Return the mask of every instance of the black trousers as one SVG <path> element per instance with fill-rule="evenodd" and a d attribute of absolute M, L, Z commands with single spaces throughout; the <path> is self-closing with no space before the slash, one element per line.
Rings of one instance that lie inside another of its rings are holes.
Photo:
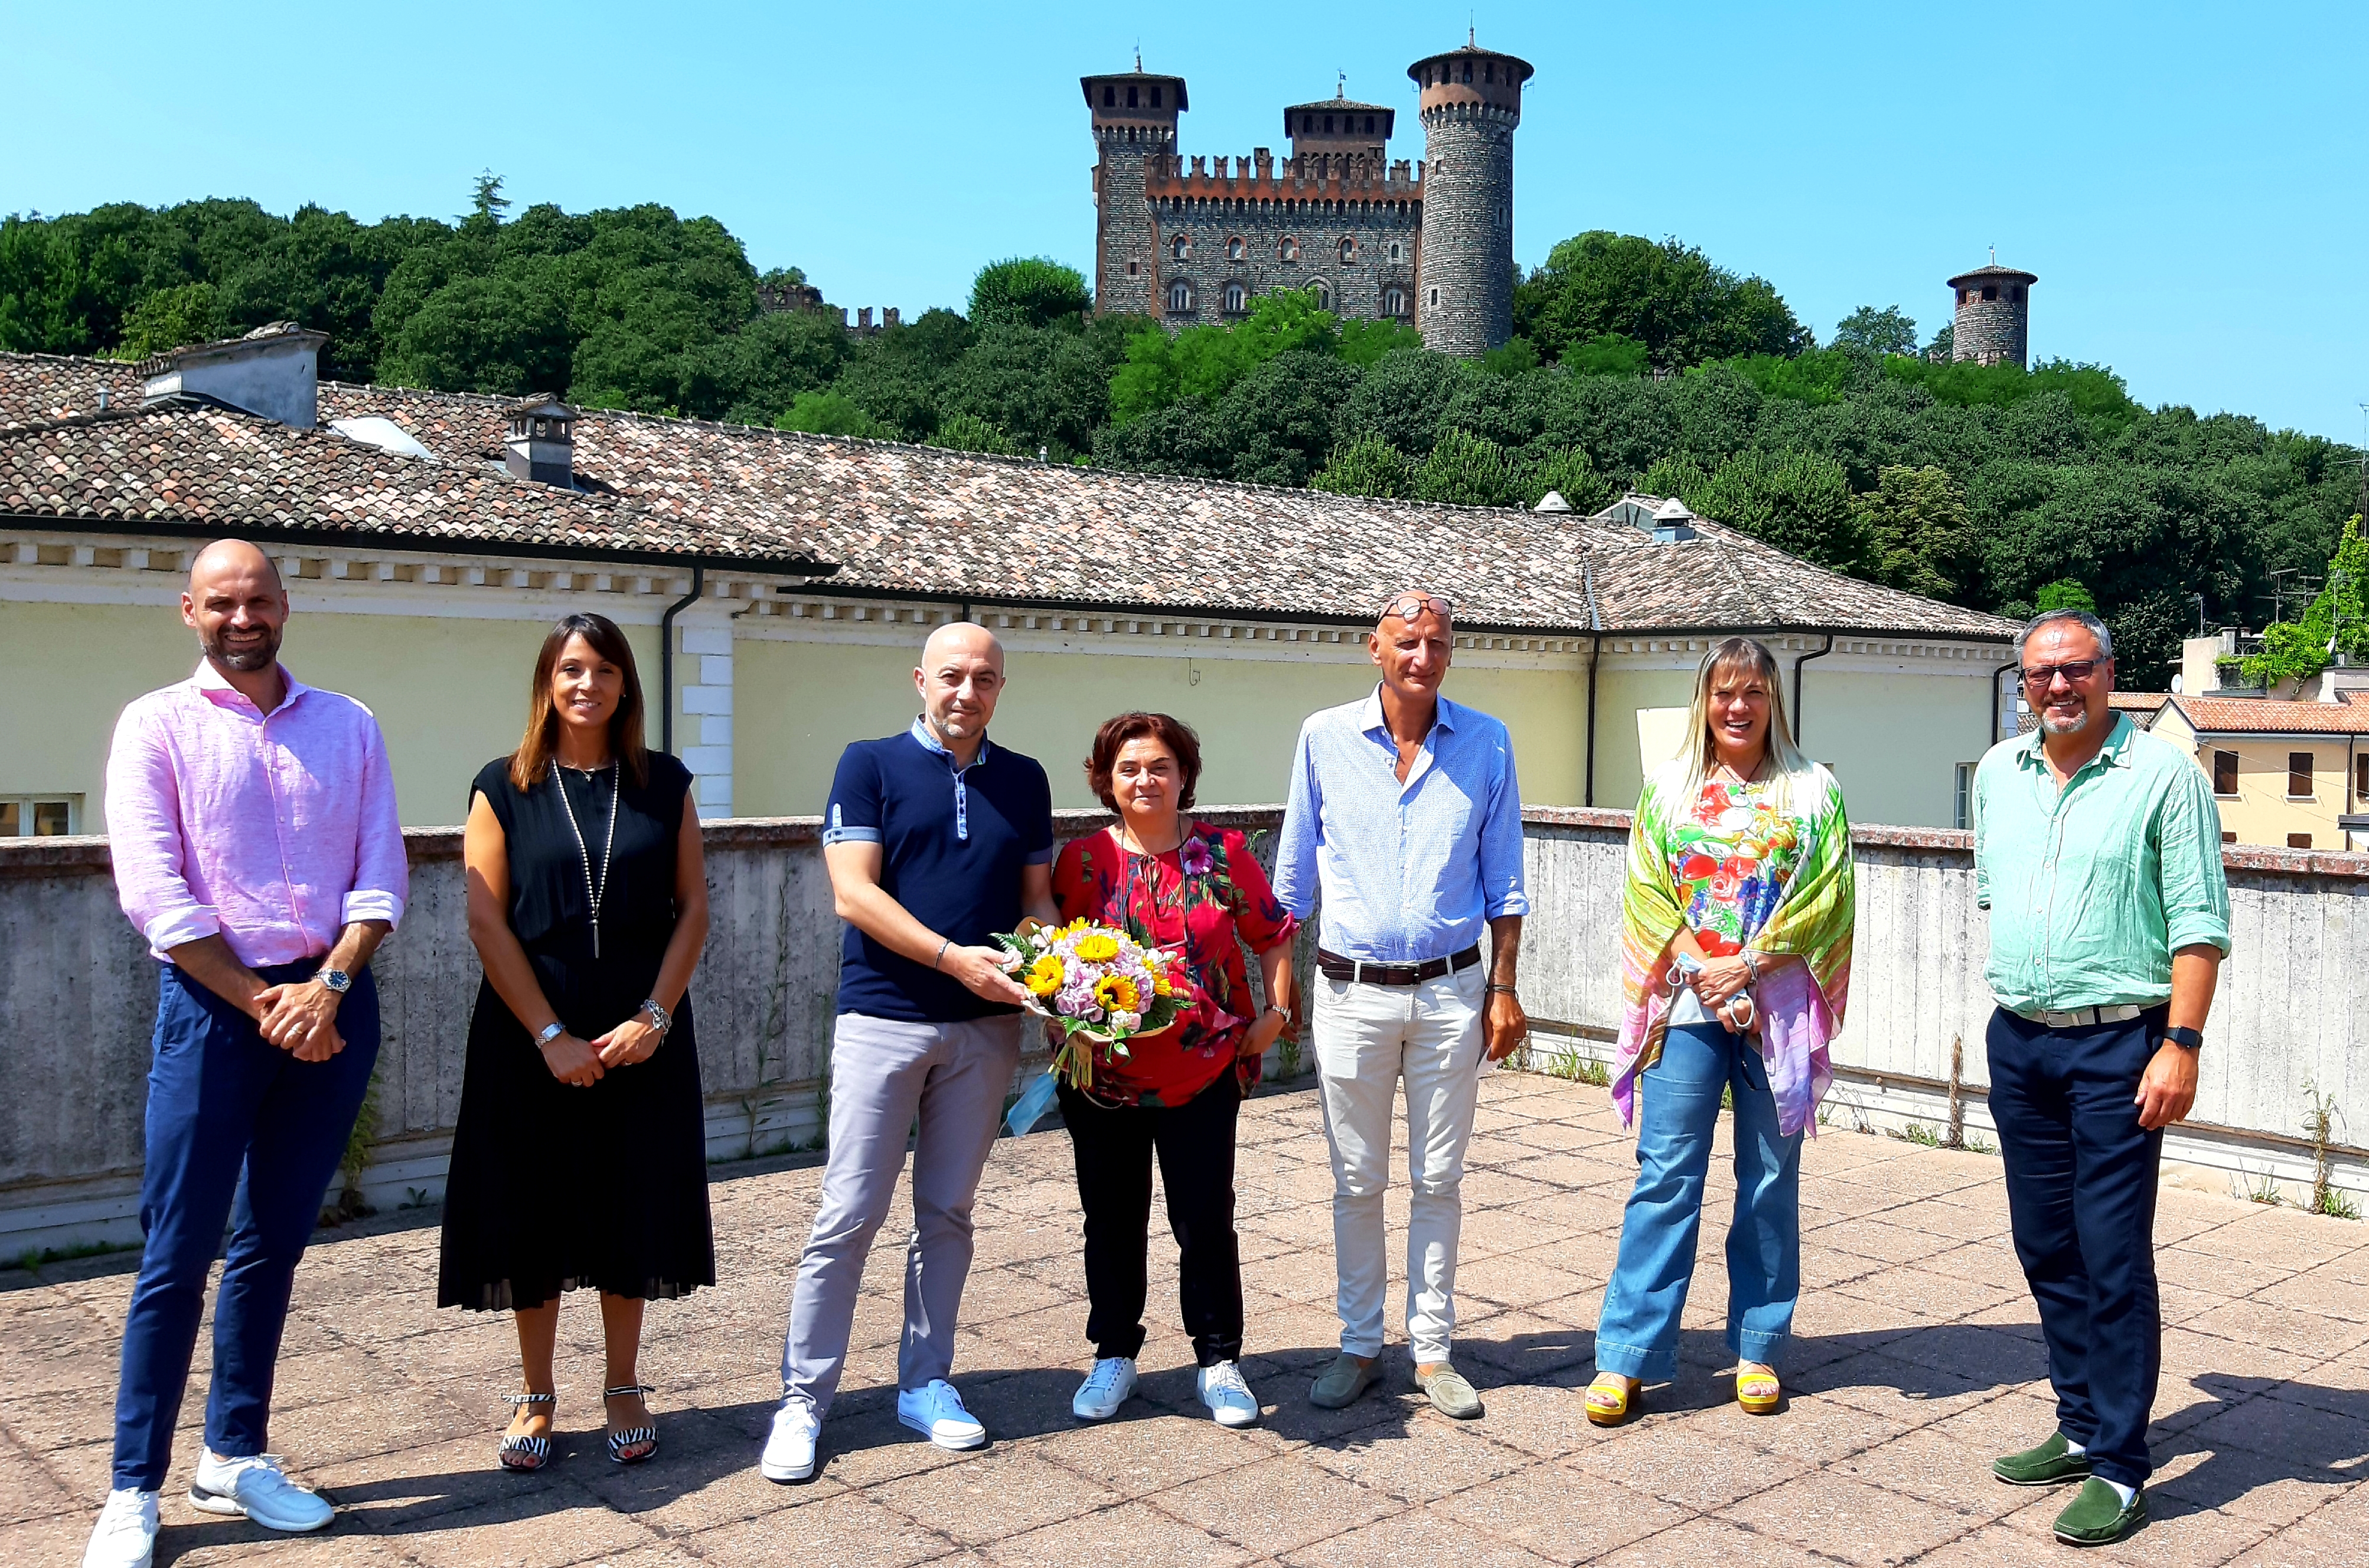
<path fill-rule="evenodd" d="M 1233 1223 L 1235 1135 L 1241 1095 L 1231 1069 L 1184 1105 L 1111 1107 L 1096 1104 L 1064 1083 L 1059 1097 L 1073 1148 L 1083 1220 L 1083 1259 L 1091 1303 L 1086 1333 L 1099 1358 L 1138 1356 L 1143 1345 L 1153 1156 L 1157 1153 L 1171 1229 L 1180 1247 L 1179 1292 L 1183 1322 L 1201 1367 L 1239 1359 L 1242 1345 L 1243 1312 L 1238 1243 Z"/>
<path fill-rule="evenodd" d="M 2152 1239 L 2163 1132 L 2140 1127 L 2134 1095 L 2166 1024 L 2169 1008 L 2156 1006 L 2134 1022 L 2055 1030 L 1997 1009 L 1987 1029 L 1991 1112 L 2000 1139 L 2015 1246 L 2040 1313 L 2063 1435 L 2088 1448 L 2094 1474 L 2135 1488 L 2152 1473 L 2146 1434 L 2160 1369 L 2160 1307 Z"/>

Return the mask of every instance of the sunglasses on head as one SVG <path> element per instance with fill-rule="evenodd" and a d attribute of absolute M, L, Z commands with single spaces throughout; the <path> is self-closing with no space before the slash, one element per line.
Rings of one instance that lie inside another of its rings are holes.
<path fill-rule="evenodd" d="M 1407 593 L 1394 598 L 1384 604 L 1380 612 L 1381 618 L 1396 617 L 1411 623 L 1427 610 L 1436 613 L 1444 620 L 1452 620 L 1452 602 L 1444 597 L 1417 593 Z"/>
<path fill-rule="evenodd" d="M 2020 670 L 2021 678 L 2028 689 L 2044 692 L 2052 686 L 2056 677 L 2061 674 L 2068 682 L 2077 685 L 2089 679 L 2103 660 L 2089 659 L 2040 666 L 2023 667 Z"/>

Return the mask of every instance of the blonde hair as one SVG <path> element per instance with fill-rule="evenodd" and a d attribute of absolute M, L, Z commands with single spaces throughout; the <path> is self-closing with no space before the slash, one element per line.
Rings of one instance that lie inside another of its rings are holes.
<path fill-rule="evenodd" d="M 1714 678 L 1724 673 L 1745 673 L 1758 677 L 1768 689 L 1771 707 L 1760 774 L 1770 782 L 1769 807 L 1780 814 L 1805 816 L 1822 807 L 1830 775 L 1798 747 L 1789 720 L 1779 662 L 1767 647 L 1752 637 L 1730 636 L 1714 644 L 1700 665 L 1690 712 L 1688 738 L 1672 765 L 1679 786 L 1676 801 L 1690 804 L 1719 762 L 1708 708 Z"/>

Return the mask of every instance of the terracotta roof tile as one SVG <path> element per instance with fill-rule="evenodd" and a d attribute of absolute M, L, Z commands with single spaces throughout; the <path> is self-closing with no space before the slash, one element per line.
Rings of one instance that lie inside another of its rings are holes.
<path fill-rule="evenodd" d="M 2294 702 L 2267 699 L 2172 696 L 2167 700 L 2199 734 L 2295 734 L 2369 735 L 2369 705 L 2348 703 Z"/>

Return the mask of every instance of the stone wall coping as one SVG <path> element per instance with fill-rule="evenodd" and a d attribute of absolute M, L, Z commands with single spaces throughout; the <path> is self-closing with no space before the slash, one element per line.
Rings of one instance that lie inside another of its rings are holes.
<path fill-rule="evenodd" d="M 112 872 L 108 840 L 105 836 L 81 835 L 0 841 L 0 881 L 67 875 L 105 876 Z M 2369 853 L 2293 850 L 2267 846 L 2224 845 L 2223 864 L 2228 873 L 2279 876 L 2317 876 L 2343 881 L 2369 881 Z M 722 818 L 704 825 L 704 841 L 711 850 L 752 851 L 799 846 L 819 841 L 820 816 Z M 1971 858 L 1972 834 L 1960 830 L 1858 824 L 1852 829 L 1853 843 L 1862 848 L 1919 851 Z M 1626 835 L 1634 813 L 1619 808 L 1528 806 L 1522 811 L 1526 826 L 1574 829 Z M 461 857 L 463 829 L 456 827 L 406 828 L 407 855 L 415 864 Z M 1285 809 L 1281 804 L 1196 808 L 1194 817 L 1219 826 L 1253 830 L 1279 827 Z M 1094 830 L 1112 820 L 1108 811 L 1089 807 L 1055 812 L 1057 836 L 1067 839 Z"/>

